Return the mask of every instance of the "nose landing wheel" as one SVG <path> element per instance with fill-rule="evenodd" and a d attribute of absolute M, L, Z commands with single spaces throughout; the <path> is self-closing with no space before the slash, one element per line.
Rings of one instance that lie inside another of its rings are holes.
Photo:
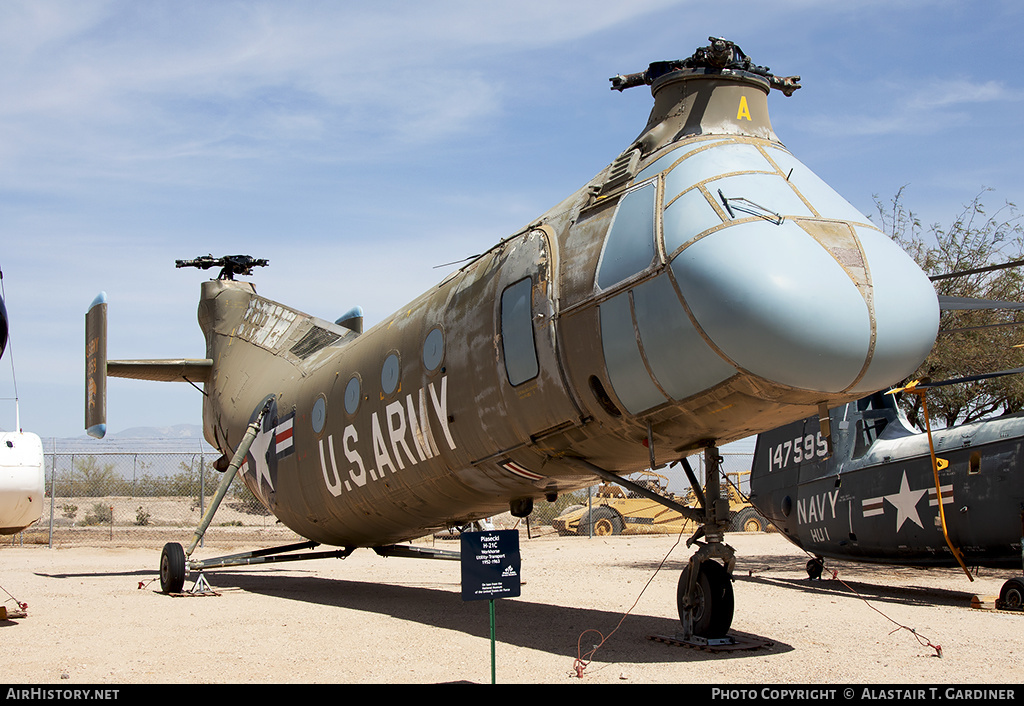
<path fill-rule="evenodd" d="M 677 608 L 685 631 L 695 636 L 710 639 L 725 638 L 731 626 L 734 610 L 734 596 L 730 578 L 725 568 L 716 561 L 706 560 L 695 564 L 691 562 L 682 572 L 677 589 Z M 696 564 L 697 572 L 691 589 L 691 574 Z"/>

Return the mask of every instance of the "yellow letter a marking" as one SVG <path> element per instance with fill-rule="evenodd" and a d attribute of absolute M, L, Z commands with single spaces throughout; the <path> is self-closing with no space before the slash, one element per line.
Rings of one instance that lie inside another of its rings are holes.
<path fill-rule="evenodd" d="M 743 119 L 750 121 L 752 120 L 747 101 L 745 96 L 741 96 L 739 107 L 736 119 L 738 120 Z"/>

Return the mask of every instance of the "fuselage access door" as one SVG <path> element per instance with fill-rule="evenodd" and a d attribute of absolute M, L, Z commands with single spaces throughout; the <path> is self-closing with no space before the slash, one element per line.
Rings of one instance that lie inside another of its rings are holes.
<path fill-rule="evenodd" d="M 558 353 L 556 323 L 556 303 L 552 273 L 558 271 L 554 266 L 548 235 L 543 228 L 537 228 L 509 242 L 500 271 L 495 307 L 498 377 L 508 422 L 522 439 L 537 437 L 571 425 L 580 418 L 580 414 L 567 387 Z"/>

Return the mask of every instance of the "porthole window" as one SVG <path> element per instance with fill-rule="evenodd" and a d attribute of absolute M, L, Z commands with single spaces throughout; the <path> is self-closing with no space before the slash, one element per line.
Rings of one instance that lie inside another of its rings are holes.
<path fill-rule="evenodd" d="M 444 356 L 444 337 L 441 328 L 434 328 L 426 336 L 423 347 L 422 358 L 425 369 L 432 372 L 438 368 L 442 361 Z"/>
<path fill-rule="evenodd" d="M 344 399 L 344 403 L 346 412 L 351 415 L 355 414 L 359 406 L 361 391 L 360 381 L 358 376 L 353 376 L 346 385 Z"/>
<path fill-rule="evenodd" d="M 381 383 L 382 389 L 385 395 L 390 395 L 397 389 L 398 385 L 400 370 L 400 361 L 397 353 L 392 353 L 387 356 L 382 367 L 381 376 Z"/>
<path fill-rule="evenodd" d="M 326 400 L 322 394 L 315 399 L 311 413 L 311 422 L 314 433 L 318 435 L 322 432 L 325 426 L 327 409 L 326 408 Z"/>

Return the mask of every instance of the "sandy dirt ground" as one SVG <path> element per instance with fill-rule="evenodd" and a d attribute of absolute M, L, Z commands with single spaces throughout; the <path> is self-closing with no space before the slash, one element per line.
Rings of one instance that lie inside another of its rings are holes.
<path fill-rule="evenodd" d="M 522 537 L 522 596 L 496 600 L 494 680 L 499 683 L 880 684 L 1021 684 L 1024 680 L 1024 615 L 970 608 L 972 595 L 995 595 L 1009 572 L 984 571 L 973 583 L 959 570 L 925 570 L 832 563 L 839 576 L 811 582 L 804 571 L 807 557 L 777 534 L 734 533 L 727 540 L 737 551 L 734 632 L 765 641 L 756 649 L 716 653 L 649 639 L 677 634 L 676 583 L 690 551 L 672 536 L 620 536 L 604 538 Z M 462 601 L 459 562 L 380 557 L 366 549 L 340 559 L 212 570 L 206 576 L 218 595 L 175 597 L 161 594 L 158 577 L 159 550 L 71 548 L 0 546 L 0 582 L 8 608 L 14 607 L 8 593 L 28 605 L 26 617 L 0 622 L 0 648 L 8 684 L 295 683 L 492 683 L 489 601 Z M 198 549 L 195 558 L 218 556 L 250 547 Z M 458 542 L 435 540 L 438 546 L 457 548 Z"/>

